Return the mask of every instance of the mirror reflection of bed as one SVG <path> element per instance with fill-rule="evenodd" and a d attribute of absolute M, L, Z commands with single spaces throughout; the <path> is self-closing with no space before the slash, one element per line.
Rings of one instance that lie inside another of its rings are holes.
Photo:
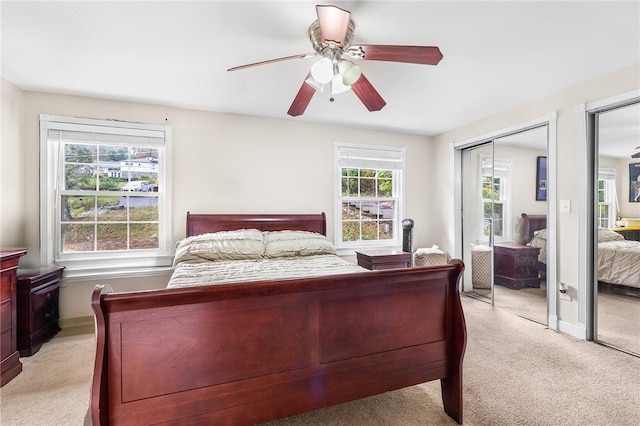
<path fill-rule="evenodd" d="M 598 245 L 597 268 L 598 290 L 597 298 L 598 308 L 598 335 L 606 337 L 606 343 L 640 354 L 640 325 L 637 320 L 640 314 L 640 238 L 636 238 L 635 227 L 626 226 L 620 228 L 598 229 Z M 540 272 L 546 269 L 546 217 L 522 214 L 526 235 L 529 240 L 526 244 L 541 249 L 538 259 Z"/>

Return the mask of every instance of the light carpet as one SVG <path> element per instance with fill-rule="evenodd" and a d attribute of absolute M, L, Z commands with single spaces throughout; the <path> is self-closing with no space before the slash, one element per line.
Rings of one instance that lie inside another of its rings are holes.
<path fill-rule="evenodd" d="M 640 355 L 640 297 L 637 292 L 627 294 L 621 291 L 613 291 L 607 287 L 598 291 L 597 340 L 603 343 Z M 496 307 L 508 310 L 522 317 L 542 324 L 547 325 L 547 316 L 546 283 L 543 282 L 540 288 L 527 288 L 516 290 L 496 285 L 494 303 Z M 481 293 L 476 291 L 478 295 L 486 298 L 490 297 L 490 292 Z"/>
<path fill-rule="evenodd" d="M 468 332 L 468 341 L 464 364 L 464 424 L 473 425 L 640 425 L 640 358 L 547 329 L 541 325 L 469 297 L 462 297 Z M 89 328 L 88 333 L 78 334 L 65 329 L 32 357 L 22 358 L 24 371 L 0 390 L 0 421 L 3 426 L 30 425 L 82 425 L 87 408 L 94 351 L 94 339 Z M 451 425 L 456 423 L 443 412 L 439 383 L 436 381 L 268 423 L 269 426 L 301 425 L 403 425 Z"/>

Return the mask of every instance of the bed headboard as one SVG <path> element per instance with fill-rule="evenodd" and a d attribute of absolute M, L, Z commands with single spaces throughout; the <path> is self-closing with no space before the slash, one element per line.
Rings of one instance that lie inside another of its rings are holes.
<path fill-rule="evenodd" d="M 200 234 L 239 229 L 258 229 L 264 231 L 289 230 L 299 230 L 315 232 L 326 236 L 326 217 L 324 212 L 319 214 L 201 214 L 192 214 L 187 211 L 186 230 L 186 236 L 200 235 Z"/>
<path fill-rule="evenodd" d="M 547 215 L 529 215 L 525 213 L 521 214 L 523 221 L 523 244 L 526 244 L 530 242 L 534 235 L 534 232 L 542 229 L 546 229 L 547 225 Z"/>

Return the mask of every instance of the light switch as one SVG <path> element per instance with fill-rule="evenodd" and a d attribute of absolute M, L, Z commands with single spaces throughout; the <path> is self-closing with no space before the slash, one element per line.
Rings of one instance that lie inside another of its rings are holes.
<path fill-rule="evenodd" d="M 560 200 L 559 203 L 559 212 L 562 213 L 570 213 L 571 211 L 571 201 L 569 200 Z"/>

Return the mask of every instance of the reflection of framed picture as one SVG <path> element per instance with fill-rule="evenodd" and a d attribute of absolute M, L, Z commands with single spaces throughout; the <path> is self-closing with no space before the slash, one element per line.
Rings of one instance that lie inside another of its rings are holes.
<path fill-rule="evenodd" d="M 629 180 L 630 184 L 629 189 L 629 202 L 640 202 L 640 163 L 630 163 L 629 166 Z"/>
<path fill-rule="evenodd" d="M 536 201 L 547 201 L 547 157 L 541 156 L 537 156 L 536 179 Z"/>

